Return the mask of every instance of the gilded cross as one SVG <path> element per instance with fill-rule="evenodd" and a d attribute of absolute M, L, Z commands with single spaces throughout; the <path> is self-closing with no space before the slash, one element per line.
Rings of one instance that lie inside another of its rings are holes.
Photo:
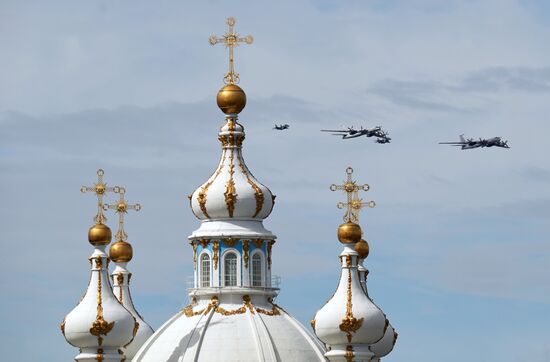
<path fill-rule="evenodd" d="M 119 199 L 117 203 L 113 204 L 104 204 L 104 210 L 113 209 L 119 216 L 119 228 L 114 238 L 118 241 L 126 241 L 128 236 L 124 230 L 124 215 L 130 210 L 140 211 L 141 205 L 137 203 L 132 205 L 127 203 L 125 199 L 125 188 L 120 186 L 119 191 Z"/>
<path fill-rule="evenodd" d="M 113 192 L 118 193 L 120 189 L 118 186 L 112 187 L 108 187 L 104 180 L 103 181 L 104 172 L 102 169 L 98 169 L 97 172 L 98 181 L 92 186 L 81 186 L 81 193 L 91 192 L 95 193 L 98 199 L 98 211 L 93 220 L 97 223 L 104 223 L 107 219 L 103 212 L 103 198 L 107 192 Z"/>
<path fill-rule="evenodd" d="M 332 184 L 330 187 L 331 191 L 343 190 L 346 194 L 347 198 L 347 202 L 338 202 L 337 207 L 341 209 L 347 208 L 343 218 L 347 222 L 353 222 L 357 223 L 359 219 L 359 212 L 363 207 L 367 207 L 371 208 L 375 207 L 375 201 L 370 201 L 364 202 L 359 196 L 359 191 L 368 191 L 370 187 L 368 184 L 358 185 L 353 179 L 353 169 L 349 166 L 346 170 L 347 178 L 343 185 Z"/>
<path fill-rule="evenodd" d="M 234 48 L 241 43 L 252 44 L 253 42 L 253 37 L 250 35 L 244 37 L 240 37 L 236 32 L 235 34 L 234 26 L 236 21 L 233 17 L 228 17 L 226 22 L 228 26 L 228 31 L 222 37 L 218 37 L 214 35 L 209 37 L 209 41 L 211 45 L 215 45 L 221 43 L 225 45 L 229 50 L 229 68 L 228 72 L 224 77 L 224 82 L 227 84 L 235 84 L 239 83 L 239 75 L 234 70 Z"/>

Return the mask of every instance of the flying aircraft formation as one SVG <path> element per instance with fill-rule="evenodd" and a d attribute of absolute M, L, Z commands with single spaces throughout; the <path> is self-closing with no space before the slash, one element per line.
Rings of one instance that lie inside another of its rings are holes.
<path fill-rule="evenodd" d="M 361 137 L 363 136 L 368 138 L 375 137 L 375 143 L 380 144 L 386 144 L 392 142 L 388 132 L 383 130 L 380 126 L 378 126 L 371 128 L 364 128 L 361 126 L 358 130 L 352 126 L 337 130 L 331 129 L 322 129 L 321 132 L 330 132 L 332 135 L 339 136 L 343 139 L 349 139 Z M 462 133 L 460 136 L 460 141 L 454 142 L 439 142 L 439 144 L 444 144 L 461 147 L 461 150 L 480 148 L 498 147 L 503 148 L 510 148 L 507 141 L 503 141 L 501 137 L 494 137 L 486 139 L 480 138 L 477 140 L 470 138 L 466 139 Z M 275 124 L 273 129 L 280 131 L 290 129 L 290 124 Z"/>
<path fill-rule="evenodd" d="M 382 137 L 378 137 L 375 141 L 376 143 L 383 144 L 390 143 L 391 139 L 392 138 L 388 137 L 388 132 L 383 132 L 383 136 Z"/>
<path fill-rule="evenodd" d="M 453 146 L 460 146 L 462 150 L 472 149 L 476 148 L 485 147 L 493 147 L 510 148 L 507 141 L 502 141 L 501 137 L 496 137 L 485 139 L 479 138 L 479 140 L 475 140 L 472 138 L 465 139 L 463 134 L 460 134 L 460 142 L 439 142 L 439 144 L 447 144 Z"/>
<path fill-rule="evenodd" d="M 375 142 L 381 144 L 390 143 L 391 139 L 386 131 L 382 130 L 380 126 L 378 126 L 371 128 L 363 128 L 361 125 L 361 128 L 357 130 L 352 127 L 348 127 L 347 129 L 339 130 L 320 130 L 323 132 L 331 132 L 332 135 L 340 136 L 344 139 L 348 139 L 355 138 L 363 136 L 368 137 L 376 137 Z"/>

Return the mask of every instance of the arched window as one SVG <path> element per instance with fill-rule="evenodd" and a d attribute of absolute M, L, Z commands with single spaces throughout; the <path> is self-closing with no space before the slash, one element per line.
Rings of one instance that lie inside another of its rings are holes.
<path fill-rule="evenodd" d="M 255 253 L 252 258 L 251 269 L 250 268 L 251 280 L 252 286 L 262 286 L 262 258 L 260 254 L 259 253 Z"/>
<path fill-rule="evenodd" d="M 207 253 L 203 253 L 201 256 L 200 261 L 200 269 L 201 273 L 200 278 L 200 286 L 203 287 L 210 287 L 210 257 Z"/>
<path fill-rule="evenodd" d="M 224 286 L 237 286 L 237 255 L 231 252 L 226 255 L 224 259 Z"/>

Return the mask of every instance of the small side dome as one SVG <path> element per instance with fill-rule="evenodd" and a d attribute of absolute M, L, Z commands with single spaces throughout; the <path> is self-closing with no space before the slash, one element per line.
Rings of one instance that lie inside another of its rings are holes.
<path fill-rule="evenodd" d="M 109 254 L 110 259 L 114 262 L 122 263 L 123 262 L 128 262 L 132 260 L 133 254 L 133 250 L 132 245 L 124 241 L 117 241 L 110 247 Z"/>
<path fill-rule="evenodd" d="M 88 237 L 90 244 L 95 246 L 104 245 L 108 245 L 111 241 L 112 237 L 112 233 L 110 228 L 106 225 L 102 223 L 97 223 L 91 227 L 88 232 Z"/>
<path fill-rule="evenodd" d="M 361 240 L 362 232 L 361 227 L 357 224 L 349 221 L 340 225 L 338 229 L 338 237 L 339 241 L 343 244 L 353 244 L 357 243 Z"/>
<path fill-rule="evenodd" d="M 393 349 L 397 340 L 398 335 L 391 324 L 389 323 L 384 335 L 383 338 L 374 344 L 370 345 L 370 349 L 375 355 L 375 357 L 379 359 L 389 354 Z"/>
<path fill-rule="evenodd" d="M 369 253 L 369 245 L 366 241 L 362 239 L 357 243 L 355 245 L 355 251 L 359 254 L 359 258 L 362 259 L 364 259 L 368 257 Z"/>
<path fill-rule="evenodd" d="M 229 84 L 220 89 L 217 95 L 217 104 L 224 114 L 237 114 L 241 112 L 244 108 L 246 104 L 246 95 L 244 91 L 238 86 L 234 84 Z"/>

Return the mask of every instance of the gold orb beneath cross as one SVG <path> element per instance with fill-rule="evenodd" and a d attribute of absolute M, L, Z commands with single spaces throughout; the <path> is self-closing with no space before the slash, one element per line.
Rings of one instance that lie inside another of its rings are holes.
<path fill-rule="evenodd" d="M 111 241 L 112 237 L 112 233 L 109 227 L 102 223 L 97 223 L 89 229 L 88 234 L 89 243 L 95 246 L 104 245 L 108 245 Z"/>
<path fill-rule="evenodd" d="M 109 252 L 110 259 L 114 262 L 128 262 L 132 260 L 133 254 L 133 250 L 132 245 L 124 241 L 117 241 L 111 245 Z"/>
<path fill-rule="evenodd" d="M 220 89 L 217 95 L 217 104 L 224 114 L 237 114 L 241 112 L 244 108 L 246 104 L 246 95 L 244 91 L 238 86 L 234 84 L 229 84 Z"/>
<path fill-rule="evenodd" d="M 339 241 L 343 244 L 352 244 L 356 243 L 360 241 L 362 236 L 362 232 L 361 228 L 358 224 L 348 221 L 348 222 L 341 224 L 338 229 L 338 237 Z"/>
<path fill-rule="evenodd" d="M 355 251 L 359 254 L 359 258 L 361 259 L 365 259 L 369 254 L 369 245 L 364 239 L 361 240 L 355 244 Z"/>

